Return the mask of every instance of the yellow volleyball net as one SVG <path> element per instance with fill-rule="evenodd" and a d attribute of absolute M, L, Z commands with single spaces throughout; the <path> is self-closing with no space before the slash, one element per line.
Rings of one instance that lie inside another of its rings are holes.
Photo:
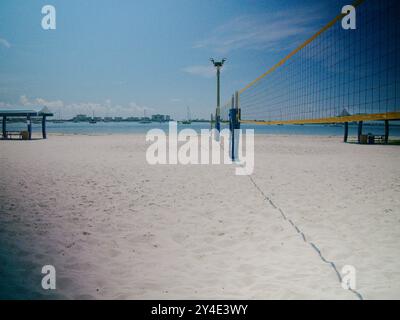
<path fill-rule="evenodd" d="M 238 104 L 241 110 L 240 123 L 273 124 L 335 123 L 356 121 L 400 119 L 400 29 L 399 25 L 400 9 L 400 0 L 359 0 L 352 4 L 356 9 L 356 29 L 343 29 L 342 20 L 346 14 L 339 14 L 319 31 L 271 68 L 240 91 Z M 229 100 L 221 109 L 221 118 L 225 117 L 225 109 L 231 105 Z"/>

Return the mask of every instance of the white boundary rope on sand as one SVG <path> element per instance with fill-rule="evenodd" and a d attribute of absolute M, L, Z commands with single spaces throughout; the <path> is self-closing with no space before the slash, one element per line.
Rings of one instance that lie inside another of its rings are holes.
<path fill-rule="evenodd" d="M 314 251 L 316 251 L 320 259 L 325 263 L 330 265 L 336 274 L 338 278 L 339 283 L 342 284 L 343 279 L 337 268 L 335 263 L 326 259 L 322 254 L 321 249 L 317 245 L 312 242 L 308 241 L 306 236 L 302 230 L 285 214 L 283 210 L 274 203 L 270 197 L 266 195 L 263 191 L 256 183 L 252 176 L 248 175 L 250 180 L 255 187 L 260 193 L 266 202 L 268 202 L 274 209 L 279 211 L 280 214 L 285 221 L 289 222 L 296 231 L 302 238 L 305 243 L 309 244 Z M 348 290 L 355 294 L 359 300 L 364 300 L 364 297 L 357 291 L 349 287 Z M 224 149 L 224 146 L 221 147 Z"/>
<path fill-rule="evenodd" d="M 335 272 L 341 285 L 342 281 L 342 277 L 337 268 L 335 263 L 326 259 L 322 254 L 320 249 L 317 245 L 312 242 L 308 241 L 306 236 L 294 222 L 284 213 L 282 209 L 277 206 L 262 190 L 256 183 L 251 175 L 247 176 L 253 184 L 263 197 L 265 201 L 267 201 L 272 207 L 280 212 L 280 214 L 284 220 L 290 223 L 297 233 L 301 235 L 304 242 L 310 245 L 313 249 L 313 250 L 317 252 L 321 260 L 325 263 L 330 265 Z M 357 291 L 350 288 L 348 290 L 355 294 L 359 300 L 364 300 L 363 296 Z"/>

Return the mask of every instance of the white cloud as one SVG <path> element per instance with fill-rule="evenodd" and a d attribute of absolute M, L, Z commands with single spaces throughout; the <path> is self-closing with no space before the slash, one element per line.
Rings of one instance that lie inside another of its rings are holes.
<path fill-rule="evenodd" d="M 12 108 L 13 106 L 14 105 L 1 101 L 0 102 L 0 108 Z"/>
<path fill-rule="evenodd" d="M 30 102 L 28 98 L 24 95 L 23 95 L 21 96 L 20 97 L 20 102 L 23 106 L 27 106 L 30 105 Z"/>
<path fill-rule="evenodd" d="M 139 116 L 143 116 L 144 112 L 154 112 L 155 110 L 155 109 L 150 107 L 138 105 L 136 102 L 131 102 L 129 105 L 130 111 L 135 113 L 135 115 Z M 149 116 L 149 114 L 146 115 Z"/>
<path fill-rule="evenodd" d="M 273 13 L 252 14 L 242 15 L 235 18 L 220 26 L 212 32 L 212 36 L 200 41 L 196 42 L 193 47 L 196 48 L 210 48 L 221 54 L 225 54 L 231 51 L 239 49 L 267 49 L 276 50 L 291 43 L 298 38 L 303 39 L 305 34 L 309 34 L 317 29 L 315 22 L 319 17 L 315 9 L 309 9 L 280 11 Z"/>
<path fill-rule="evenodd" d="M 138 105 L 137 103 L 131 102 L 126 105 L 114 104 L 109 98 L 102 103 L 92 102 L 78 102 L 66 104 L 61 110 L 63 117 L 70 118 L 78 114 L 85 114 L 91 116 L 93 113 L 95 116 L 104 117 L 108 116 L 110 117 L 121 116 L 119 117 L 142 116 L 146 110 L 147 116 L 150 116 L 150 112 L 154 112 L 155 109 L 150 107 Z"/>
<path fill-rule="evenodd" d="M 201 76 L 207 78 L 211 78 L 215 76 L 215 69 L 214 67 L 210 65 L 210 66 L 199 65 L 195 65 L 193 66 L 189 66 L 182 69 L 182 71 L 183 71 L 190 74 L 195 75 Z"/>
<path fill-rule="evenodd" d="M 94 113 L 95 116 L 103 117 L 108 116 L 113 117 L 118 116 L 125 117 L 136 116 L 140 117 L 144 115 L 144 111 L 148 117 L 157 110 L 151 107 L 140 105 L 135 102 L 131 102 L 126 105 L 115 104 L 109 99 L 99 103 L 97 102 L 78 102 L 66 103 L 61 100 L 49 100 L 42 98 L 30 98 L 25 95 L 21 95 L 17 104 L 12 104 L 0 101 L 0 107 L 5 108 L 21 108 L 21 106 L 38 110 L 45 106 L 47 107 L 58 117 L 60 113 L 62 118 L 67 119 L 71 118 L 78 114 L 85 114 L 90 116 Z"/>
<path fill-rule="evenodd" d="M 27 107 L 46 107 L 44 106 L 51 108 L 60 108 L 64 106 L 64 105 L 63 101 L 59 100 L 51 101 L 41 98 L 37 98 L 33 100 L 29 100 L 26 96 L 27 95 L 23 95 L 21 96 L 20 97 L 20 104 Z"/>
<path fill-rule="evenodd" d="M 2 38 L 0 38 L 0 45 L 4 46 L 6 48 L 10 48 L 11 46 L 11 45 L 6 39 Z"/>

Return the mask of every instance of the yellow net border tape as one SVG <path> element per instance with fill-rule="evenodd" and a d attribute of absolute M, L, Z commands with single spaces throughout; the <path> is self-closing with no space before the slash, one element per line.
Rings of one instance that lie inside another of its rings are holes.
<path fill-rule="evenodd" d="M 262 79 L 282 65 L 294 55 L 305 47 L 309 44 L 324 32 L 330 28 L 338 21 L 342 19 L 342 18 L 347 15 L 341 13 L 326 25 L 310 38 L 307 40 L 294 50 L 288 55 L 272 67 L 266 72 L 254 80 L 245 87 L 239 91 L 239 94 L 241 94 L 245 91 L 251 87 L 256 83 Z M 356 7 L 363 3 L 366 0 L 356 0 L 351 6 Z"/>

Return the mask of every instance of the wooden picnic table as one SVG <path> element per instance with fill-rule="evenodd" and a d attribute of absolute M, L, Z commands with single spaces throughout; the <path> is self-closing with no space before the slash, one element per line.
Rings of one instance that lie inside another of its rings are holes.
<path fill-rule="evenodd" d="M 11 139 L 13 135 L 14 136 L 18 136 L 20 140 L 22 137 L 23 132 L 21 131 L 6 131 L 6 137 L 7 139 Z"/>

